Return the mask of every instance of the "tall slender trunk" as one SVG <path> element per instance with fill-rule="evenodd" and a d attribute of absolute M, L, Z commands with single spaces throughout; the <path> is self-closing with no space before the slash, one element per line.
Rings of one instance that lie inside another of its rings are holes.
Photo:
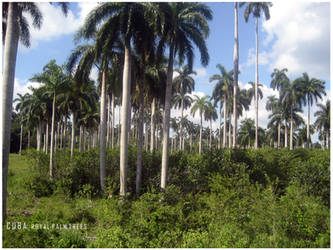
<path fill-rule="evenodd" d="M 212 148 L 212 121 L 210 118 L 210 130 L 209 143 L 209 147 L 211 151 Z"/>
<path fill-rule="evenodd" d="M 107 129 L 107 133 L 106 137 L 107 135 L 106 142 L 106 147 L 109 147 L 110 143 L 110 125 L 111 115 L 110 117 L 111 113 L 111 99 L 109 93 L 107 96 L 107 124 L 106 122 L 107 126 L 106 125 Z"/>
<path fill-rule="evenodd" d="M 277 147 L 280 148 L 280 138 L 281 130 L 280 132 L 281 129 L 281 125 L 279 121 L 278 126 L 278 140 Z"/>
<path fill-rule="evenodd" d="M 23 124 L 21 121 L 20 132 L 20 142 L 19 155 L 21 155 L 22 151 L 22 146 L 23 132 Z"/>
<path fill-rule="evenodd" d="M 162 153 L 162 158 L 161 179 L 161 187 L 163 190 L 166 188 L 167 182 L 168 159 L 169 138 L 170 118 L 171 101 L 172 89 L 173 70 L 174 52 L 174 45 L 172 41 L 169 50 L 169 59 L 167 73 L 167 82 L 166 87 L 165 102 L 163 118 L 163 132 Z"/>
<path fill-rule="evenodd" d="M 259 80 L 258 65 L 258 45 L 259 47 L 258 40 L 258 17 L 256 17 L 256 64 L 255 81 L 255 110 L 256 114 L 255 121 L 255 125 L 256 129 L 255 134 L 255 149 L 259 148 L 258 147 L 258 84 Z"/>
<path fill-rule="evenodd" d="M 2 92 L 3 93 L 2 100 L 2 148 L 3 152 L 2 157 L 2 198 L 2 209 L 3 219 L 7 218 L 6 217 L 6 209 L 7 187 L 7 181 L 8 169 L 10 146 L 10 135 L 11 123 L 12 107 L 14 84 L 15 72 L 16 60 L 19 36 L 19 29 L 17 19 L 20 14 L 17 3 L 8 2 L 7 26 L 7 30 L 5 39 L 4 50 L 4 60 Z"/>
<path fill-rule="evenodd" d="M 43 151 L 45 154 L 46 150 L 46 133 L 44 133 L 43 138 Z"/>
<path fill-rule="evenodd" d="M 202 113 L 200 113 L 200 131 L 199 146 L 199 156 L 201 154 L 202 148 Z"/>
<path fill-rule="evenodd" d="M 87 140 L 86 129 L 84 125 L 83 127 L 83 139 L 82 152 L 85 152 L 86 148 Z"/>
<path fill-rule="evenodd" d="M 287 149 L 288 145 L 288 133 L 287 120 L 285 120 L 285 146 Z"/>
<path fill-rule="evenodd" d="M 190 152 L 192 152 L 192 139 L 193 141 L 192 137 L 193 137 L 191 132 L 190 137 Z"/>
<path fill-rule="evenodd" d="M 118 105 L 118 136 L 117 140 L 118 138 L 117 142 L 118 141 L 117 143 L 120 148 L 120 144 L 121 130 L 121 116 L 120 105 Z"/>
<path fill-rule="evenodd" d="M 64 126 L 63 121 L 59 124 L 62 124 L 60 126 L 60 130 L 59 134 L 60 138 L 60 148 L 63 148 L 63 136 Z"/>
<path fill-rule="evenodd" d="M 326 136 L 326 148 L 329 149 L 329 131 L 327 131 Z"/>
<path fill-rule="evenodd" d="M 307 98 L 308 100 L 308 114 L 307 129 L 307 136 L 306 147 L 309 148 L 310 146 L 310 102 L 309 98 Z"/>
<path fill-rule="evenodd" d="M 290 124 L 290 150 L 294 149 L 293 148 L 293 115 L 292 111 L 293 113 L 292 104 L 290 108 L 291 113 Z"/>
<path fill-rule="evenodd" d="M 52 179 L 53 175 L 53 158 L 54 146 L 54 142 L 55 124 L 55 105 L 56 99 L 55 101 L 56 95 L 55 91 L 53 97 L 52 114 L 51 131 L 51 136 L 50 153 L 50 176 Z"/>
<path fill-rule="evenodd" d="M 42 129 L 42 121 L 39 121 L 37 128 L 37 133 L 36 137 L 37 141 L 37 151 L 40 151 L 41 149 Z"/>
<path fill-rule="evenodd" d="M 221 124 L 222 110 L 222 102 L 220 105 L 219 123 L 219 132 L 218 145 L 218 149 L 221 149 L 221 135 L 222 137 L 221 128 Z"/>
<path fill-rule="evenodd" d="M 223 103 L 224 107 L 224 121 L 223 136 L 223 148 L 226 148 L 226 135 L 227 119 L 227 97 L 225 93 L 224 95 L 224 105 Z"/>
<path fill-rule="evenodd" d="M 105 185 L 105 170 L 106 150 L 106 121 L 106 84 L 107 78 L 106 80 L 107 74 L 107 69 L 102 70 L 102 80 L 101 93 L 100 114 L 100 186 L 102 191 L 104 191 Z"/>
<path fill-rule="evenodd" d="M 232 142 L 231 131 L 232 128 L 231 127 L 231 114 L 230 113 L 228 114 L 229 118 L 229 127 L 228 131 L 229 137 L 229 148 L 233 147 L 232 146 Z"/>
<path fill-rule="evenodd" d="M 148 152 L 149 144 L 149 136 L 148 125 L 146 122 L 145 127 L 145 136 L 146 134 L 145 139 L 145 148 L 146 152 Z"/>
<path fill-rule="evenodd" d="M 74 153 L 75 141 L 75 130 L 77 115 L 76 111 L 74 111 L 72 115 L 72 127 L 71 142 L 71 160 L 72 158 Z"/>
<path fill-rule="evenodd" d="M 235 27 L 234 52 L 234 91 L 233 110 L 234 118 L 233 137 L 233 148 L 236 148 L 237 124 L 237 96 L 238 76 L 238 67 L 239 53 L 238 49 L 239 45 L 238 40 L 238 4 L 239 3 L 235 2 Z"/>
<path fill-rule="evenodd" d="M 82 150 L 82 140 L 83 130 L 82 132 L 83 128 L 82 125 L 80 125 L 79 130 L 79 151 L 81 154 Z"/>
<path fill-rule="evenodd" d="M 28 143 L 27 148 L 30 149 L 30 145 L 31 133 L 29 128 L 28 133 Z"/>
<path fill-rule="evenodd" d="M 65 117 L 64 128 L 63 134 L 64 140 L 64 148 L 66 148 L 66 141 L 67 143 L 66 137 L 67 123 L 67 117 Z"/>
<path fill-rule="evenodd" d="M 120 196 L 125 197 L 127 190 L 126 179 L 127 181 L 127 174 L 128 152 L 128 132 L 130 127 L 129 120 L 128 112 L 130 111 L 130 101 L 131 95 L 130 97 L 131 71 L 131 66 L 130 45 L 130 41 L 125 41 L 125 56 L 124 60 L 123 79 L 122 107 L 122 115 L 121 119 L 122 121 L 121 126 L 121 130 L 120 155 Z"/>
<path fill-rule="evenodd" d="M 112 100 L 111 105 L 112 115 L 111 134 L 111 148 L 114 148 L 114 135 L 115 119 L 115 97 L 113 92 L 112 95 Z"/>
<path fill-rule="evenodd" d="M 184 105 L 184 101 L 182 98 L 181 103 L 181 114 L 180 129 L 180 135 L 179 148 L 180 152 L 182 150 L 182 146 L 183 134 L 183 115 Z"/>
<path fill-rule="evenodd" d="M 184 152 L 185 148 L 185 138 L 183 136 L 182 143 L 182 149 Z"/>
<path fill-rule="evenodd" d="M 47 119 L 46 126 L 46 136 L 45 149 L 45 153 L 48 154 L 49 139 L 49 123 Z"/>
<path fill-rule="evenodd" d="M 142 167 L 142 155 L 143 139 L 144 119 L 144 103 L 143 84 L 144 80 L 138 84 L 140 84 L 139 90 L 140 88 L 139 99 L 139 112 L 138 131 L 138 143 L 137 150 L 138 148 L 137 157 L 136 178 L 136 194 L 139 194 L 140 189 L 141 185 Z M 147 132 L 149 131 L 146 131 L 146 138 L 148 138 Z"/>
<path fill-rule="evenodd" d="M 153 100 L 151 104 L 151 125 L 150 127 L 151 131 L 150 150 L 151 154 L 154 150 L 154 141 L 155 137 L 154 139 L 155 134 L 154 136 L 155 128 L 155 97 L 153 97 Z"/>

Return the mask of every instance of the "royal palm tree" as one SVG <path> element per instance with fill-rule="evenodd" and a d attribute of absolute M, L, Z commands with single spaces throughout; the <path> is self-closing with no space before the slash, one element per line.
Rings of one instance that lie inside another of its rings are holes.
<path fill-rule="evenodd" d="M 306 72 L 302 74 L 304 75 L 296 80 L 299 81 L 302 86 L 303 95 L 305 96 L 304 101 L 304 102 L 308 107 L 308 112 L 307 131 L 306 135 L 307 141 L 306 145 L 308 149 L 310 145 L 310 107 L 313 105 L 314 99 L 316 103 L 319 99 L 317 98 L 322 99 L 322 95 L 326 95 L 325 88 L 325 82 L 317 79 L 315 78 L 311 78 L 311 80 L 309 76 Z"/>
<path fill-rule="evenodd" d="M 246 147 L 250 148 L 253 143 L 255 139 L 255 124 L 253 119 L 247 118 L 243 120 L 242 119 L 239 131 L 239 135 L 238 138 L 240 146 Z"/>
<path fill-rule="evenodd" d="M 248 90 L 248 95 L 251 101 L 254 99 L 255 100 L 256 87 L 255 82 L 254 84 L 251 80 L 249 83 L 251 86 Z M 258 84 L 257 91 L 258 98 L 261 99 L 263 98 L 263 94 L 261 88 L 263 86 L 262 84 Z"/>
<path fill-rule="evenodd" d="M 326 137 L 326 148 L 329 148 L 330 128 L 330 100 L 327 100 L 325 104 L 317 104 L 319 110 L 315 112 L 314 116 L 317 117 L 314 125 L 315 125 L 316 128 L 321 131 L 321 134 Z"/>
<path fill-rule="evenodd" d="M 271 75 L 272 80 L 270 84 L 270 87 L 274 89 L 272 90 L 278 89 L 276 90 L 281 90 L 285 84 L 288 84 L 289 80 L 289 79 L 286 74 L 288 71 L 288 69 L 286 68 L 284 68 L 281 70 L 275 68 L 273 73 Z"/>
<path fill-rule="evenodd" d="M 256 29 L 256 61 L 255 82 L 255 96 L 256 122 L 256 129 L 255 146 L 256 150 L 258 147 L 258 86 L 259 82 L 258 59 L 259 52 L 258 51 L 259 44 L 258 43 L 258 20 L 261 16 L 261 12 L 263 12 L 266 20 L 270 20 L 270 14 L 269 9 L 272 5 L 272 3 L 266 2 L 249 2 L 251 3 L 247 3 L 247 4 L 244 14 L 245 21 L 248 22 L 249 17 L 251 14 L 255 17 Z M 246 3 L 240 3 L 240 6 L 242 6 Z"/>
<path fill-rule="evenodd" d="M 218 117 L 217 112 L 215 108 L 211 102 L 208 102 L 204 111 L 204 119 L 210 123 L 209 141 L 209 148 L 212 149 L 212 121 L 215 121 Z"/>
<path fill-rule="evenodd" d="M 196 75 L 196 72 L 190 69 L 188 65 L 185 65 L 182 70 L 180 69 L 175 69 L 175 70 L 179 75 L 173 80 L 173 84 L 176 94 L 174 98 L 174 106 L 180 108 L 181 110 L 180 132 L 180 134 L 179 149 L 182 150 L 183 130 L 183 123 L 182 125 L 183 117 L 183 113 L 184 109 L 186 109 L 191 106 L 192 100 L 192 98 L 188 95 L 186 94 L 191 94 L 194 89 L 195 83 L 195 82 L 191 75 L 193 74 Z"/>
<path fill-rule="evenodd" d="M 238 4 L 236 1 L 234 4 L 235 24 L 234 28 L 235 26 L 234 37 L 235 35 L 234 42 L 234 89 L 233 94 L 234 94 L 233 98 L 234 102 L 233 104 L 234 110 L 233 108 L 234 120 L 233 141 L 233 148 L 236 148 L 237 125 L 237 117 L 238 119 L 237 110 L 237 96 L 238 84 L 239 64 L 239 51 L 238 32 Z"/>
<path fill-rule="evenodd" d="M 13 96 L 15 72 L 16 60 L 19 39 L 24 46 L 29 47 L 30 45 L 30 33 L 28 23 L 23 13 L 27 13 L 31 16 L 33 21 L 32 23 L 35 28 L 40 28 L 42 23 L 42 15 L 38 7 L 35 3 L 26 3 L 22 2 L 18 3 L 13 2 L 3 3 L 3 25 L 4 59 L 3 67 L 2 112 L 2 118 L 3 132 L 2 136 L 3 140 L 3 193 L 3 218 L 6 218 L 7 179 L 10 145 L 7 145 L 10 140 L 11 115 Z M 61 6 L 64 13 L 66 14 L 67 12 L 68 3 L 59 3 Z"/>
<path fill-rule="evenodd" d="M 284 104 L 289 108 L 290 112 L 290 150 L 294 149 L 293 148 L 293 123 L 294 123 L 293 119 L 294 109 L 299 108 L 301 108 L 301 102 L 303 97 L 302 94 L 302 88 L 301 84 L 297 81 L 294 81 L 288 84 L 287 85 L 287 82 L 281 91 L 280 102 Z"/>
<path fill-rule="evenodd" d="M 174 60 L 177 54 L 179 57 L 179 62 L 181 65 L 186 56 L 190 70 L 192 68 L 194 56 L 192 43 L 197 46 L 200 52 L 202 65 L 206 66 L 209 60 L 209 56 L 205 41 L 209 34 L 209 27 L 206 20 L 212 20 L 212 13 L 209 7 L 202 3 L 178 2 L 172 2 L 164 6 L 165 20 L 166 21 L 161 36 L 162 41 L 166 41 L 169 47 L 169 59 L 167 73 L 167 79 L 163 121 L 163 138 L 162 159 L 161 182 L 161 188 L 165 190 L 167 181 L 168 157 L 170 115 L 172 91 L 173 70 Z"/>
<path fill-rule="evenodd" d="M 13 103 L 17 102 L 15 109 L 15 110 L 19 112 L 18 115 L 19 115 L 20 123 L 20 144 L 19 153 L 21 156 L 22 148 L 23 130 L 24 121 L 25 121 L 27 113 L 27 106 L 28 102 L 27 101 L 29 98 L 29 94 L 26 93 L 25 95 L 17 94 L 18 98 L 14 99 Z"/>
<path fill-rule="evenodd" d="M 270 127 L 277 127 L 277 133 L 278 131 L 277 140 L 277 147 L 280 148 L 281 127 L 281 125 L 283 120 L 282 109 L 280 104 L 279 103 L 279 99 L 274 96 L 268 96 L 268 99 L 266 103 L 266 110 L 271 111 L 272 111 L 272 113 L 269 117 L 270 120 L 267 126 Z"/>
<path fill-rule="evenodd" d="M 213 90 L 212 97 L 215 101 L 215 104 L 218 100 L 222 103 L 223 101 L 224 119 L 223 140 L 223 147 L 226 147 L 226 136 L 227 108 L 227 103 L 230 98 L 232 93 L 233 75 L 233 70 L 227 72 L 225 68 L 222 65 L 218 64 L 216 66 L 219 70 L 221 74 L 215 74 L 209 78 L 210 82 L 214 81 L 218 81 L 217 82 Z"/>
<path fill-rule="evenodd" d="M 200 120 L 200 129 L 199 148 L 199 154 L 201 154 L 202 150 L 202 126 L 203 116 L 208 105 L 209 105 L 208 103 L 207 96 L 204 96 L 200 98 L 199 96 L 195 95 L 194 103 L 191 109 L 191 113 L 194 117 L 196 113 L 199 112 Z"/>
<path fill-rule="evenodd" d="M 64 90 L 65 85 L 68 81 L 68 77 L 63 73 L 63 68 L 56 64 L 55 60 L 51 60 L 48 64 L 43 67 L 43 73 L 34 75 L 30 80 L 39 82 L 44 83 L 47 91 L 46 93 L 52 98 L 52 110 L 51 133 L 50 156 L 50 172 L 49 172 L 51 179 L 53 176 L 53 164 L 54 142 L 55 123 L 56 103 L 56 96 Z"/>

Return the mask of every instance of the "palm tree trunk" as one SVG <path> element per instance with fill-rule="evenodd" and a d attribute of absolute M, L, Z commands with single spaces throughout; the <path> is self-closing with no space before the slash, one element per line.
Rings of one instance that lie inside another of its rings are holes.
<path fill-rule="evenodd" d="M 7 28 L 4 47 L 4 66 L 3 70 L 2 109 L 2 146 L 3 150 L 2 185 L 2 209 L 3 219 L 7 218 L 6 217 L 6 209 L 7 187 L 7 179 L 9 158 L 10 146 L 10 131 L 11 125 L 12 107 L 13 95 L 15 72 L 16 60 L 19 36 L 19 29 L 17 19 L 20 13 L 16 3 L 9 2 L 8 5 Z"/>
<path fill-rule="evenodd" d="M 115 119 L 115 97 L 113 92 L 112 95 L 112 101 L 111 105 L 112 115 L 111 133 L 111 148 L 114 148 L 114 135 Z"/>
<path fill-rule="evenodd" d="M 110 124 L 111 116 L 110 118 L 111 111 L 110 113 L 111 109 L 111 100 L 110 95 L 107 95 L 107 106 L 108 104 L 107 111 L 107 134 L 106 143 L 106 147 L 109 147 L 110 143 Z"/>
<path fill-rule="evenodd" d="M 130 97 L 131 71 L 131 67 L 130 42 L 126 40 L 125 45 L 125 56 L 124 60 L 123 79 L 122 107 L 121 139 L 120 148 L 120 196 L 125 197 L 127 191 L 127 187 L 126 183 L 127 175 L 128 151 L 128 133 L 130 126 L 128 114 L 130 110 Z"/>
<path fill-rule="evenodd" d="M 287 149 L 288 145 L 288 131 L 287 124 L 287 120 L 285 120 L 285 146 Z"/>
<path fill-rule="evenodd" d="M 42 127 L 42 121 L 39 121 L 37 128 L 37 133 L 36 137 L 37 141 L 37 151 L 40 151 L 41 147 Z"/>
<path fill-rule="evenodd" d="M 258 84 L 259 80 L 258 71 L 258 17 L 256 17 L 256 64 L 255 81 L 255 110 L 256 114 L 255 121 L 256 130 L 255 133 L 255 149 L 259 148 L 258 147 Z"/>
<path fill-rule="evenodd" d="M 79 132 L 79 151 L 81 154 L 82 150 L 82 133 L 83 135 L 82 130 L 82 125 L 80 125 Z"/>
<path fill-rule="evenodd" d="M 53 176 L 53 154 L 54 150 L 53 145 L 54 147 L 54 142 L 55 124 L 55 97 L 55 91 L 53 97 L 52 114 L 51 131 L 51 136 L 50 153 L 50 170 L 49 168 L 50 174 L 51 179 Z"/>
<path fill-rule="evenodd" d="M 212 121 L 210 118 L 210 130 L 209 143 L 209 147 L 211 151 L 212 148 Z"/>
<path fill-rule="evenodd" d="M 105 183 L 105 170 L 106 150 L 106 121 L 106 84 L 107 78 L 106 80 L 107 74 L 107 69 L 102 70 L 102 80 L 101 93 L 100 114 L 100 182 L 101 190 L 104 191 Z"/>
<path fill-rule="evenodd" d="M 229 127 L 228 131 L 229 137 L 229 148 L 233 147 L 232 146 L 232 142 L 231 131 L 231 114 L 227 115 L 229 116 Z"/>
<path fill-rule="evenodd" d="M 121 120 L 121 114 L 120 105 L 118 105 L 118 134 L 117 143 L 120 148 L 120 144 L 121 130 L 121 123 L 120 118 Z"/>
<path fill-rule="evenodd" d="M 169 49 L 169 58 L 167 74 L 167 82 L 166 87 L 165 102 L 163 118 L 163 134 L 162 159 L 161 180 L 161 188 L 164 190 L 166 187 L 167 181 L 168 159 L 169 136 L 170 118 L 171 101 L 172 91 L 173 68 L 174 52 L 174 45 L 172 42 L 171 45 Z"/>
<path fill-rule="evenodd" d="M 144 80 L 141 82 L 140 80 L 139 107 L 139 112 L 138 131 L 138 148 L 137 159 L 136 178 L 136 194 L 139 194 L 140 189 L 141 185 L 142 167 L 142 151 L 143 143 L 144 115 L 144 101 L 143 88 L 143 84 Z M 147 137 L 148 136 L 146 132 L 146 139 Z"/>
<path fill-rule="evenodd" d="M 46 126 L 46 136 L 45 149 L 45 153 L 48 154 L 49 139 L 49 124 L 47 119 Z"/>
<path fill-rule="evenodd" d="M 84 125 L 83 128 L 83 152 L 85 152 L 86 148 L 87 140 L 86 129 Z"/>
<path fill-rule="evenodd" d="M 291 113 L 290 124 L 290 150 L 294 149 L 293 148 L 293 117 L 292 108 L 292 104 L 290 108 Z"/>
<path fill-rule="evenodd" d="M 309 148 L 310 146 L 310 101 L 308 97 L 308 114 L 307 129 L 307 138 L 306 147 Z"/>
<path fill-rule="evenodd" d="M 22 151 L 22 146 L 23 132 L 23 123 L 21 123 L 20 130 L 20 142 L 19 155 L 21 155 Z"/>
<path fill-rule="evenodd" d="M 30 138 L 31 140 L 30 128 L 28 131 L 28 143 L 27 148 L 30 149 Z"/>
<path fill-rule="evenodd" d="M 150 127 L 151 131 L 150 150 L 151 154 L 154 150 L 154 138 L 155 134 L 154 136 L 155 128 L 155 97 L 153 97 L 153 100 L 151 104 L 151 125 Z"/>
<path fill-rule="evenodd" d="M 281 130 L 280 132 L 281 129 L 281 125 L 279 121 L 278 126 L 278 140 L 277 147 L 280 148 L 280 138 Z"/>
<path fill-rule="evenodd" d="M 73 111 L 72 120 L 72 127 L 71 142 L 71 160 L 72 158 L 74 153 L 75 139 L 75 131 L 76 119 L 77 115 L 76 110 L 74 113 Z"/>
<path fill-rule="evenodd" d="M 237 126 L 237 95 L 238 75 L 238 61 L 239 55 L 238 46 L 239 48 L 238 39 L 238 4 L 239 3 L 235 2 L 235 30 L 234 49 L 234 95 L 233 110 L 234 118 L 233 137 L 233 148 L 236 148 L 236 144 Z"/>
<path fill-rule="evenodd" d="M 181 114 L 180 129 L 180 135 L 179 148 L 180 152 L 182 150 L 183 130 L 183 125 L 182 127 L 183 123 L 182 125 L 183 121 L 183 115 L 184 105 L 184 101 L 182 97 L 181 104 Z"/>
<path fill-rule="evenodd" d="M 218 149 L 221 149 L 221 135 L 222 137 L 221 128 L 221 124 L 222 110 L 222 102 L 220 105 L 220 109 L 219 124 L 219 132 L 218 145 Z"/>
<path fill-rule="evenodd" d="M 67 123 L 67 117 L 65 117 L 64 128 L 63 132 L 64 142 L 64 148 L 66 148 L 66 141 L 67 143 L 66 137 Z"/>
<path fill-rule="evenodd" d="M 326 148 L 329 149 L 329 131 L 327 131 L 326 136 Z"/>
<path fill-rule="evenodd" d="M 192 139 L 193 141 L 192 137 L 193 137 L 191 132 L 190 137 L 190 152 L 192 152 Z"/>
<path fill-rule="evenodd" d="M 202 113 L 200 113 L 200 131 L 199 146 L 199 156 L 201 154 L 202 148 Z"/>
<path fill-rule="evenodd" d="M 226 135 L 227 119 L 227 98 L 225 93 L 224 95 L 224 105 L 223 103 L 224 107 L 224 121 L 223 136 L 223 148 L 226 148 Z"/>

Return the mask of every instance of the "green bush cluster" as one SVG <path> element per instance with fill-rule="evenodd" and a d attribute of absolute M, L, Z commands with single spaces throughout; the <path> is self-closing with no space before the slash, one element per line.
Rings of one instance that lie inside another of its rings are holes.
<path fill-rule="evenodd" d="M 106 164 L 107 180 L 106 194 L 103 198 L 99 192 L 99 152 L 95 149 L 80 154 L 76 153 L 73 159 L 69 159 L 68 152 L 58 151 L 59 157 L 63 154 L 63 158 L 55 163 L 55 173 L 52 190 L 75 198 L 71 213 L 66 219 L 59 215 L 59 220 L 63 219 L 72 223 L 83 222 L 93 227 L 87 234 L 93 239 L 87 240 L 83 234 L 78 233 L 54 236 L 53 247 L 57 246 L 117 247 L 218 247 L 258 247 L 330 247 L 329 199 L 330 195 L 330 158 L 329 151 L 314 149 L 299 149 L 291 151 L 287 149 L 231 150 L 232 149 L 216 150 L 199 155 L 180 152 L 171 153 L 169 159 L 168 182 L 167 189 L 162 192 L 159 188 L 161 152 L 143 153 L 143 175 L 141 195 L 135 196 L 136 147 L 129 147 L 128 186 L 129 194 L 126 200 L 119 200 L 119 149 L 107 150 Z M 40 174 L 39 178 L 46 178 L 48 166 L 41 153 L 32 152 L 35 157 L 33 166 Z M 43 245 L 52 247 L 46 240 Z M 37 237 L 35 231 L 32 238 Z"/>

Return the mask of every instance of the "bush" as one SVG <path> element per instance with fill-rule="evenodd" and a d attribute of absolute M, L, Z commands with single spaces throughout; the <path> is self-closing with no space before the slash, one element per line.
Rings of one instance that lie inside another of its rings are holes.
<path fill-rule="evenodd" d="M 26 182 L 26 186 L 29 191 L 32 192 L 33 195 L 38 198 L 41 197 L 47 197 L 52 195 L 56 187 L 55 183 L 51 179 L 38 176 L 34 176 L 36 177 L 33 177 Z"/>

